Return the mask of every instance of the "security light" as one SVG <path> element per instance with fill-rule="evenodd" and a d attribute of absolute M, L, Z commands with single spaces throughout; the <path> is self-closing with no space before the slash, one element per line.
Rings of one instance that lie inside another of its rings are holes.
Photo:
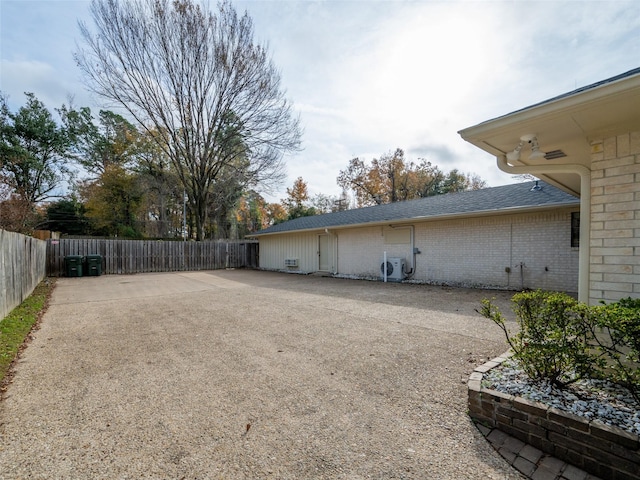
<path fill-rule="evenodd" d="M 539 145 L 538 140 L 535 134 L 525 134 L 520 137 L 520 141 L 517 147 L 512 151 L 507 153 L 507 160 L 512 161 L 516 161 L 520 160 L 521 151 L 525 143 L 531 145 L 531 149 L 532 151 L 528 158 L 530 160 L 537 160 L 545 158 L 545 153 L 539 149 Z"/>

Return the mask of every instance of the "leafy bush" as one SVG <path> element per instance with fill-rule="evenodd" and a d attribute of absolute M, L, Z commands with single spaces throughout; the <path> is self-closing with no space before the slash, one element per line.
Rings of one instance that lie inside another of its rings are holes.
<path fill-rule="evenodd" d="M 615 303 L 602 306 L 592 307 L 596 321 L 592 336 L 600 351 L 607 355 L 607 365 L 603 370 L 609 379 L 626 387 L 633 394 L 634 398 L 640 402 L 640 299 L 625 298 Z"/>
<path fill-rule="evenodd" d="M 512 336 L 508 330 L 503 316 L 497 307 L 489 300 L 482 300 L 482 307 L 478 312 L 498 325 L 503 331 L 517 361 L 531 379 L 547 381 L 559 387 L 563 387 L 582 378 L 593 378 L 604 377 L 629 389 L 636 400 L 640 401 L 640 299 L 627 298 L 611 304 L 590 307 L 563 293 L 536 291 L 517 293 L 512 299 L 514 312 L 517 317 L 519 332 Z"/>
<path fill-rule="evenodd" d="M 592 376 L 604 365 L 603 359 L 592 347 L 590 340 L 592 329 L 589 307 L 562 293 L 535 291 L 518 293 L 512 299 L 514 312 L 517 317 L 519 332 L 512 336 L 506 326 L 504 318 L 499 309 L 488 300 L 483 300 L 480 313 L 498 325 L 503 331 L 516 359 L 529 377 L 534 380 L 545 380 L 559 387 L 563 387 L 580 379 Z"/>

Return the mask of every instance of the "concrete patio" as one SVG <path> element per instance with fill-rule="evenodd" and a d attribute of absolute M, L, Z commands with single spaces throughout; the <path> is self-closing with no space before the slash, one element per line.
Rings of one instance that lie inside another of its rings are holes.
<path fill-rule="evenodd" d="M 0 405 L 0 478 L 268 478 L 289 479 L 312 478 L 523 478 L 487 442 L 467 417 L 466 382 L 474 367 L 506 350 L 501 330 L 474 312 L 482 298 L 493 295 L 505 312 L 511 293 L 383 283 L 239 270 L 59 279 L 49 309 L 17 367 L 15 378 Z"/>

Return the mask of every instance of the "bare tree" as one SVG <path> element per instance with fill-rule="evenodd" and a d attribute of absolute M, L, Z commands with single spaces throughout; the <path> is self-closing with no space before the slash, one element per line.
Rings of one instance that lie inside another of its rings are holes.
<path fill-rule="evenodd" d="M 86 46 L 76 53 L 76 61 L 86 76 L 91 90 L 106 99 L 124 107 L 142 127 L 156 129 L 162 147 L 172 161 L 188 195 L 191 209 L 195 214 L 197 238 L 203 237 L 208 201 L 219 174 L 230 169 L 236 172 L 240 184 L 245 187 L 261 185 L 263 189 L 278 184 L 284 179 L 283 153 L 299 149 L 301 133 L 298 118 L 292 115 L 291 108 L 280 85 L 280 75 L 270 58 L 266 47 L 253 42 L 253 22 L 246 12 L 240 17 L 228 0 L 219 4 L 215 14 L 189 0 L 94 0 L 90 8 L 97 32 L 93 34 L 85 24 L 79 24 Z"/>

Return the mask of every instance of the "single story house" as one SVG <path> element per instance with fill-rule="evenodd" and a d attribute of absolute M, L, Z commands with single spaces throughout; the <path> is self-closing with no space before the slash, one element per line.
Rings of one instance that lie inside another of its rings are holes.
<path fill-rule="evenodd" d="M 323 272 L 368 278 L 384 277 L 385 256 L 395 268 L 395 279 L 407 278 L 424 282 L 509 288 L 537 288 L 576 292 L 580 300 L 591 304 L 628 297 L 640 298 L 640 67 L 627 72 L 462 130 L 462 138 L 496 157 L 498 168 L 508 173 L 533 175 L 541 180 L 538 191 L 532 184 L 519 184 L 298 219 L 268 228 L 257 233 L 260 244 L 260 267 L 266 269 Z"/>
<path fill-rule="evenodd" d="M 579 300 L 593 304 L 602 300 L 613 301 L 626 297 L 640 298 L 640 67 L 630 71 L 459 131 L 463 139 L 495 156 L 498 168 L 506 172 L 517 174 L 530 173 L 565 192 L 580 197 L 580 239 L 578 284 Z M 538 248 L 535 242 L 531 242 L 531 248 Z"/>
<path fill-rule="evenodd" d="M 512 289 L 531 288 L 577 292 L 579 241 L 577 224 L 580 202 L 576 196 L 542 181 L 521 183 L 479 190 L 448 194 L 315 216 L 299 218 L 269 227 L 255 234 L 260 244 L 260 268 L 304 273 L 325 272 L 336 275 L 367 279 L 406 280 L 427 283 Z"/>

